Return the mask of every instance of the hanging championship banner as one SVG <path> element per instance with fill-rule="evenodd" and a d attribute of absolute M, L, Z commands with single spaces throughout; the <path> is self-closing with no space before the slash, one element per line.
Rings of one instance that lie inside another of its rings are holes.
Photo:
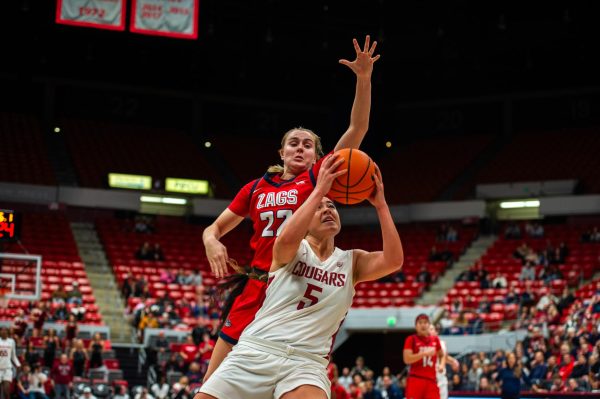
<path fill-rule="evenodd" d="M 199 0 L 132 0 L 131 9 L 130 31 L 137 33 L 189 39 L 196 39 L 198 35 L 198 16 Z"/>
<path fill-rule="evenodd" d="M 125 29 L 125 0 L 57 0 L 56 17 L 56 23 L 104 29 L 117 30 L 121 31 Z"/>

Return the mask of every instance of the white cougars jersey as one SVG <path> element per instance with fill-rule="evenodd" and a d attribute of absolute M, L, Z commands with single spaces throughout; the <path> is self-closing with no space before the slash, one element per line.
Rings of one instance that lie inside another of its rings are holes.
<path fill-rule="evenodd" d="M 352 250 L 346 251 L 336 248 L 331 256 L 323 262 L 317 257 L 306 240 L 302 241 L 295 258 L 288 264 L 269 274 L 269 283 L 266 293 L 266 297 L 253 322 L 247 326 L 240 338 L 240 343 L 245 337 L 253 337 L 288 345 L 323 358 L 328 356 L 332 348 L 334 338 L 352 303 L 354 292 L 352 273 L 353 254 Z"/>
<path fill-rule="evenodd" d="M 16 355 L 16 347 L 15 342 L 12 338 L 2 339 L 0 337 L 0 369 L 12 369 L 12 362 L 16 367 L 20 367 L 21 365 Z"/>

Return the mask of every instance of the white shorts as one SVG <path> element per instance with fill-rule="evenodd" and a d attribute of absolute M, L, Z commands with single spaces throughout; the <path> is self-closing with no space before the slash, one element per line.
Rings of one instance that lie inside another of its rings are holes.
<path fill-rule="evenodd" d="M 448 399 L 448 380 L 445 374 L 439 375 L 441 374 L 437 374 L 437 382 L 440 394 L 440 399 Z"/>
<path fill-rule="evenodd" d="M 326 369 L 328 361 L 315 355 L 304 353 L 293 348 L 252 338 L 254 339 L 241 339 L 206 383 L 201 387 L 199 391 L 221 399 L 279 399 L 282 395 L 295 389 L 302 385 L 311 385 L 322 389 L 330 399 L 331 388 Z"/>
<path fill-rule="evenodd" d="M 0 381 L 8 381 L 12 382 L 14 377 L 12 368 L 7 368 L 9 369 L 0 369 Z"/>

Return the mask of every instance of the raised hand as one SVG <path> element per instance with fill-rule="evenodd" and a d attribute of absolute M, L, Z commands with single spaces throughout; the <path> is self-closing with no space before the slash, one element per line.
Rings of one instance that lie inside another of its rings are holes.
<path fill-rule="evenodd" d="M 344 162 L 344 159 L 340 157 L 334 153 L 323 160 L 319 173 L 315 190 L 316 191 L 324 196 L 329 192 L 334 181 L 337 177 L 341 176 L 346 173 L 347 173 L 347 169 L 336 171 L 339 166 Z"/>
<path fill-rule="evenodd" d="M 374 207 L 385 206 L 386 202 L 384 192 L 384 187 L 381 176 L 381 173 L 378 166 L 375 164 L 375 173 L 373 177 L 375 182 L 375 187 L 371 195 L 368 200 Z"/>
<path fill-rule="evenodd" d="M 373 69 L 373 65 L 380 57 L 380 55 L 373 56 L 377 43 L 375 40 L 371 46 L 370 41 L 370 36 L 367 34 L 363 49 L 361 49 L 356 39 L 352 39 L 356 53 L 356 59 L 352 62 L 345 59 L 340 59 L 339 63 L 347 66 L 356 74 L 358 78 L 363 78 L 370 79 Z"/>

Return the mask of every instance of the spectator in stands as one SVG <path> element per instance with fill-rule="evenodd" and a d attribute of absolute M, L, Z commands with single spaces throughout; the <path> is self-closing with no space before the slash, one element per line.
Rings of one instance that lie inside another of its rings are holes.
<path fill-rule="evenodd" d="M 529 235 L 533 238 L 543 238 L 544 236 L 544 228 L 541 224 L 537 223 L 534 223 L 532 226 L 531 230 L 529 233 Z"/>
<path fill-rule="evenodd" d="M 374 384 L 372 380 L 368 379 L 362 383 L 360 387 L 362 395 L 362 399 L 382 399 L 382 395 L 380 391 L 374 388 Z"/>
<path fill-rule="evenodd" d="M 34 341 L 30 338 L 28 342 L 26 344 L 26 351 L 24 355 L 24 358 L 27 364 L 29 364 L 30 368 L 33 370 L 34 366 L 38 365 L 40 362 L 40 358 L 39 354 L 37 350 L 34 346 Z"/>
<path fill-rule="evenodd" d="M 425 283 L 427 286 L 431 283 L 432 279 L 431 273 L 428 271 L 425 264 L 424 263 L 421 267 L 420 272 L 417 274 L 416 279 L 417 282 Z"/>
<path fill-rule="evenodd" d="M 509 223 L 505 230 L 505 238 L 508 239 L 521 239 L 521 231 L 519 226 L 515 223 Z"/>
<path fill-rule="evenodd" d="M 464 390 L 464 388 L 461 374 L 456 373 L 452 377 L 449 386 L 450 386 L 452 391 L 460 391 Z"/>
<path fill-rule="evenodd" d="M 169 397 L 170 387 L 167 383 L 165 374 L 160 374 L 158 381 L 153 384 L 150 389 L 153 396 L 157 399 L 166 399 Z"/>
<path fill-rule="evenodd" d="M 70 313 L 74 316 L 77 321 L 83 321 L 85 318 L 86 309 L 82 304 L 76 305 L 78 304 L 74 304 L 71 308 Z"/>
<path fill-rule="evenodd" d="M 199 350 L 198 345 L 195 344 L 191 335 L 187 335 L 185 343 L 181 345 L 181 348 L 179 353 L 188 365 L 192 362 L 197 360 Z"/>
<path fill-rule="evenodd" d="M 58 288 L 53 292 L 51 297 L 53 303 L 64 303 L 66 302 L 68 298 L 68 294 L 64 288 L 64 284 L 59 284 Z"/>
<path fill-rule="evenodd" d="M 562 353 L 562 358 L 561 362 L 559 366 L 559 372 L 558 372 L 564 382 L 571 374 L 575 365 L 575 364 L 570 353 L 566 352 L 568 353 Z"/>
<path fill-rule="evenodd" d="M 154 227 L 150 218 L 144 217 L 139 215 L 136 219 L 134 227 L 134 231 L 137 233 L 141 233 L 150 234 L 154 232 Z"/>
<path fill-rule="evenodd" d="M 29 399 L 48 399 L 45 390 L 44 386 L 47 380 L 47 376 L 43 373 L 41 369 L 41 365 L 37 364 L 32 366 L 31 367 L 31 372 L 29 375 Z"/>
<path fill-rule="evenodd" d="M 144 276 L 141 276 L 136 280 L 134 288 L 134 294 L 132 294 L 136 297 L 140 297 L 144 298 L 144 293 L 148 292 L 147 288 L 148 284 Z"/>
<path fill-rule="evenodd" d="M 575 363 L 571 373 L 569 376 L 571 378 L 580 378 L 588 375 L 589 371 L 589 366 L 588 361 L 584 353 L 591 353 L 587 352 L 580 351 L 577 356 L 577 360 Z"/>
<path fill-rule="evenodd" d="M 85 367 L 86 363 L 89 358 L 88 353 L 84 346 L 82 339 L 75 339 L 74 344 L 71 350 L 69 357 L 71 362 L 73 366 L 73 375 L 77 377 L 84 377 Z"/>
<path fill-rule="evenodd" d="M 19 308 L 16 315 L 13 320 L 11 328 L 13 332 L 13 338 L 17 346 L 21 345 L 23 343 L 23 339 L 25 335 L 28 325 L 26 321 L 23 309 Z"/>
<path fill-rule="evenodd" d="M 570 251 L 567 245 L 563 240 L 559 245 L 560 255 L 560 256 L 563 260 L 567 258 L 569 256 L 570 252 Z"/>
<path fill-rule="evenodd" d="M 486 376 L 481 376 L 481 377 L 478 384 L 478 388 L 477 390 L 478 392 L 487 393 L 495 392 L 496 390 L 494 386 L 490 382 L 489 378 Z"/>
<path fill-rule="evenodd" d="M 138 249 L 135 254 L 136 259 L 141 260 L 153 260 L 154 256 L 151 245 L 148 241 L 145 241 Z"/>
<path fill-rule="evenodd" d="M 397 379 L 391 372 L 389 367 L 385 366 L 382 370 L 382 374 L 381 375 L 377 377 L 375 384 L 375 388 L 379 390 L 383 390 L 384 388 L 383 380 L 385 377 L 389 377 L 391 381 L 395 384 L 397 383 Z"/>
<path fill-rule="evenodd" d="M 52 321 L 64 321 L 68 320 L 69 316 L 69 312 L 65 302 L 62 302 L 57 304 L 55 309 L 51 317 Z"/>
<path fill-rule="evenodd" d="M 546 374 L 548 370 L 548 367 L 545 362 L 544 355 L 543 351 L 537 350 L 533 359 L 530 364 L 530 372 L 529 377 L 533 385 L 534 384 L 538 384 L 545 379 Z"/>
<path fill-rule="evenodd" d="M 469 370 L 467 374 L 467 381 L 469 390 L 478 391 L 479 389 L 479 385 L 480 379 L 483 374 L 483 369 L 481 363 L 479 359 L 474 359 Z"/>
<path fill-rule="evenodd" d="M 130 397 L 128 393 L 127 392 L 127 388 L 123 385 L 119 384 L 115 385 L 115 394 L 112 399 L 130 399 Z"/>
<path fill-rule="evenodd" d="M 542 270 L 539 276 L 539 278 L 543 280 L 546 285 L 549 285 L 552 281 L 556 280 L 561 279 L 563 278 L 562 274 L 556 264 L 550 264 L 550 265 Z"/>
<path fill-rule="evenodd" d="M 499 371 L 496 380 L 500 382 L 501 386 L 501 395 L 502 399 L 519 399 L 521 390 L 521 382 L 522 378 L 526 378 L 526 374 L 523 374 L 521 365 L 517 362 L 516 355 L 511 352 L 507 354 L 506 362 L 506 366 Z"/>
<path fill-rule="evenodd" d="M 48 368 L 52 368 L 54 364 L 54 360 L 57 352 L 60 348 L 60 340 L 57 335 L 54 329 L 50 328 L 47 335 L 44 338 L 44 365 Z"/>
<path fill-rule="evenodd" d="M 158 320 L 154 312 L 153 308 L 157 308 L 154 310 L 158 311 L 158 306 L 153 305 L 149 309 L 145 309 L 142 314 L 138 326 L 138 335 L 140 342 L 143 341 L 144 336 L 144 332 L 146 328 L 158 328 L 159 324 Z"/>
<path fill-rule="evenodd" d="M 406 277 L 405 273 L 401 270 L 400 271 L 394 274 L 393 277 L 393 282 L 399 283 L 403 283 L 406 282 Z"/>
<path fill-rule="evenodd" d="M 77 281 L 73 281 L 72 284 L 71 289 L 68 293 L 68 297 L 67 302 L 70 304 L 74 304 L 81 305 L 83 302 L 82 298 L 82 294 L 79 288 L 79 284 Z"/>
<path fill-rule="evenodd" d="M 102 338 L 100 333 L 96 332 L 93 336 L 92 340 L 91 340 L 89 345 L 90 355 L 90 361 L 89 368 L 94 369 L 99 368 L 103 366 L 103 353 L 105 346 L 105 342 Z"/>
<path fill-rule="evenodd" d="M 151 260 L 160 261 L 164 261 L 165 257 L 161 246 L 159 243 L 155 243 L 151 252 L 152 258 Z"/>
<path fill-rule="evenodd" d="M 350 387 L 352 383 L 352 377 L 350 373 L 350 369 L 348 367 L 344 367 L 342 370 L 342 374 L 338 379 L 339 384 L 343 386 L 346 391 L 349 391 Z"/>
<path fill-rule="evenodd" d="M 334 375 L 331 380 L 331 397 L 337 399 L 350 399 L 350 397 L 346 389 L 339 383 L 339 379 L 337 375 Z"/>
<path fill-rule="evenodd" d="M 22 369 L 18 372 L 16 381 L 17 383 L 17 393 L 20 399 L 30 399 L 29 380 L 30 375 L 31 373 L 29 364 L 23 364 Z"/>
<path fill-rule="evenodd" d="M 524 264 L 525 260 L 525 259 L 528 254 L 530 250 L 526 243 L 522 243 L 521 245 L 517 247 L 513 253 L 513 258 L 521 260 Z"/>
<path fill-rule="evenodd" d="M 492 287 L 495 288 L 505 288 L 509 285 L 505 276 L 501 274 L 497 274 L 495 278 L 492 281 Z"/>
<path fill-rule="evenodd" d="M 77 320 L 74 315 L 69 315 L 67 324 L 65 326 L 65 348 L 69 348 L 73 346 L 73 341 L 78 334 L 79 330 Z"/>
<path fill-rule="evenodd" d="M 211 338 L 209 332 L 205 331 L 202 337 L 202 342 L 198 345 L 199 360 L 202 367 L 203 374 L 205 372 L 213 350 L 215 345 L 215 341 Z"/>
<path fill-rule="evenodd" d="M 363 378 L 365 377 L 368 370 L 370 370 L 365 364 L 364 357 L 360 356 L 358 356 L 355 361 L 355 365 L 352 369 L 350 373 L 351 375 L 360 374 Z"/>
<path fill-rule="evenodd" d="M 140 391 L 134 396 L 134 399 L 154 399 L 152 395 L 149 393 L 147 388 L 146 387 L 142 387 Z M 86 399 L 88 398 L 83 398 Z"/>
<path fill-rule="evenodd" d="M 59 360 L 51 369 L 51 376 L 54 382 L 55 399 L 70 399 L 70 391 L 72 384 L 74 373 L 73 367 L 70 363 L 67 354 L 62 354 L 59 359 Z"/>
<path fill-rule="evenodd" d="M 200 270 L 194 269 L 191 271 L 188 270 L 186 273 L 186 276 L 183 284 L 186 285 L 198 286 L 202 285 L 202 276 L 199 271 Z"/>
<path fill-rule="evenodd" d="M 552 304 L 556 305 L 558 301 L 558 299 L 553 295 L 551 291 L 548 290 L 543 296 L 541 296 L 536 306 L 536 307 L 539 311 L 543 311 L 545 310 Z"/>
<path fill-rule="evenodd" d="M 168 284 L 175 283 L 176 281 L 176 275 L 175 275 L 168 269 L 164 269 L 160 272 L 160 276 L 159 278 L 161 283 Z"/>
<path fill-rule="evenodd" d="M 452 252 L 445 250 L 447 251 L 438 251 L 436 246 L 433 246 L 430 251 L 429 256 L 429 261 L 447 261 L 451 260 L 453 255 Z"/>
<path fill-rule="evenodd" d="M 195 361 L 192 361 L 189 365 L 187 374 L 186 375 L 190 384 L 198 384 L 202 382 L 202 379 L 204 375 L 202 372 L 201 367 L 199 363 Z"/>
<path fill-rule="evenodd" d="M 520 274 L 519 277 L 519 281 L 528 281 L 528 280 L 532 281 L 536 279 L 535 272 L 535 266 L 534 268 L 533 262 L 526 262 L 522 269 Z"/>
<path fill-rule="evenodd" d="M 123 297 L 127 300 L 130 296 L 134 294 L 135 290 L 136 281 L 134 277 L 131 272 L 128 272 L 124 280 L 123 281 L 122 289 L 121 290 Z"/>
<path fill-rule="evenodd" d="M 169 343 L 165 336 L 165 332 L 164 331 L 160 331 L 156 339 L 153 347 L 156 352 L 160 353 L 164 353 L 168 350 L 169 346 Z"/>
<path fill-rule="evenodd" d="M 458 233 L 456 229 L 455 229 L 451 226 L 449 226 L 446 236 L 446 240 L 450 242 L 456 242 L 458 239 Z"/>

